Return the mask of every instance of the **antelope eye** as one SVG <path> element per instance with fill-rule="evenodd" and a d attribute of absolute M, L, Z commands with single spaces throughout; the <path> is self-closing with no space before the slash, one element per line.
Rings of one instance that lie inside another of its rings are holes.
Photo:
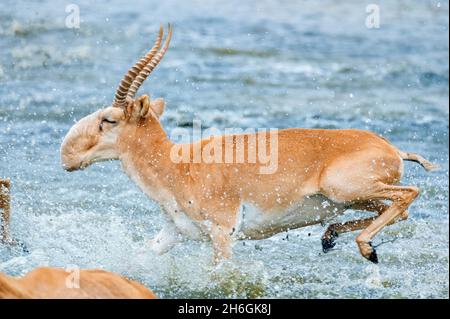
<path fill-rule="evenodd" d="M 106 122 L 111 124 L 115 124 L 118 122 L 116 121 L 110 120 L 106 118 L 103 118 L 101 121 L 100 125 L 99 123 L 99 130 L 102 131 L 103 131 L 103 123 Z"/>
<path fill-rule="evenodd" d="M 112 124 L 116 124 L 118 122 L 116 121 L 110 120 L 106 118 L 104 118 L 103 120 L 102 118 L 102 123 L 105 122 Z"/>

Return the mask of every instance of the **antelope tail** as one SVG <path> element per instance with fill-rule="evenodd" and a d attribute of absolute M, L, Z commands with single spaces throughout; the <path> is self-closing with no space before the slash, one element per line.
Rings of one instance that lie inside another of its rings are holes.
<path fill-rule="evenodd" d="M 439 168 L 439 166 L 430 162 L 421 156 L 417 154 L 406 152 L 398 151 L 399 154 L 402 159 L 406 161 L 412 161 L 418 163 L 425 169 L 428 171 L 434 170 Z"/>

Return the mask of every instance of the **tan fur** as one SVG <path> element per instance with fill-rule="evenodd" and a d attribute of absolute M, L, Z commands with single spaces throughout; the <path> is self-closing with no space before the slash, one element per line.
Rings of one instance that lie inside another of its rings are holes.
<path fill-rule="evenodd" d="M 162 209 L 170 218 L 175 226 L 164 230 L 150 243 L 163 253 L 181 233 L 192 238 L 203 237 L 196 232 L 197 227 L 213 241 L 215 260 L 231 256 L 231 247 L 235 237 L 236 228 L 241 225 L 242 212 L 247 206 L 262 212 L 256 217 L 266 223 L 265 228 L 260 230 L 261 235 L 253 238 L 263 238 L 287 229 L 323 222 L 331 214 L 317 212 L 319 218 L 311 220 L 302 216 L 303 212 L 299 209 L 297 222 L 291 212 L 319 195 L 332 202 L 338 210 L 359 203 L 388 200 L 393 204 L 382 214 L 371 222 L 363 223 L 367 227 L 358 238 L 357 242 L 363 256 L 374 261 L 374 251 L 368 243 L 379 230 L 403 214 L 418 192 L 417 188 L 394 186 L 400 181 L 403 170 L 403 159 L 418 161 L 428 169 L 433 165 L 418 155 L 401 152 L 386 140 L 371 132 L 360 130 L 288 129 L 278 131 L 278 168 L 273 174 L 260 174 L 261 162 L 223 163 L 177 163 L 172 161 L 170 155 L 174 145 L 168 138 L 161 125 L 159 119 L 164 109 L 163 100 L 152 101 L 145 95 L 129 101 L 125 109 L 108 107 L 83 119 L 71 129 L 62 144 L 61 152 L 63 167 L 68 170 L 83 168 L 98 160 L 119 159 L 126 173 L 151 198 L 161 204 Z M 222 147 L 222 157 L 225 152 L 225 137 L 211 137 L 186 146 L 190 149 L 204 149 L 212 141 L 217 141 Z M 245 154 L 250 146 L 249 139 L 256 137 L 252 134 L 231 136 L 235 152 L 238 139 L 244 139 Z M 112 118 L 117 123 L 105 126 L 103 130 L 97 129 L 104 118 Z M 290 221 L 270 226 L 270 221 L 283 220 L 283 218 Z"/>
<path fill-rule="evenodd" d="M 113 273 L 101 270 L 81 270 L 79 277 L 79 287 L 70 288 L 71 280 L 70 273 L 62 269 L 52 268 L 37 268 L 21 278 L 13 278 L 0 273 L 0 299 L 61 299 L 153 299 L 157 298 L 152 292 L 137 282 L 132 281 Z"/>
<path fill-rule="evenodd" d="M 10 210 L 10 181 L 6 179 L 0 179 L 0 209 L 2 212 L 0 216 L 0 242 L 5 243 L 9 241 L 9 232 Z"/>

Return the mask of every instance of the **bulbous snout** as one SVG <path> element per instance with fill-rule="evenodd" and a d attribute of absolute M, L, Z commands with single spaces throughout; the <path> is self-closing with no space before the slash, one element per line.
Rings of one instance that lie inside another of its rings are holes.
<path fill-rule="evenodd" d="M 70 172 L 72 172 L 80 169 L 81 167 L 82 166 L 78 163 L 71 163 L 67 161 L 64 159 L 62 159 L 61 162 L 62 167 L 65 171 Z"/>
<path fill-rule="evenodd" d="M 62 142 L 60 152 L 62 168 L 68 171 L 83 169 L 96 162 L 115 159 L 119 158 L 116 149 L 116 142 L 118 133 L 117 124 L 123 114 L 122 110 L 118 108 L 114 108 L 105 113 L 103 109 L 93 113 L 83 118 L 74 125 L 69 131 Z M 106 121 L 101 119 L 107 115 Z"/>
<path fill-rule="evenodd" d="M 64 139 L 61 146 L 60 153 L 60 159 L 62 168 L 67 171 L 71 172 L 77 170 L 81 168 L 81 162 L 76 155 L 74 151 L 75 151 L 71 142 L 71 138 L 68 134 Z"/>
<path fill-rule="evenodd" d="M 60 152 L 60 158 L 62 167 L 67 171 L 73 171 L 84 168 L 85 159 L 89 156 L 89 152 L 97 142 L 98 137 L 93 133 L 96 121 L 97 112 L 85 117 L 72 126 L 64 138 L 61 145 Z"/>

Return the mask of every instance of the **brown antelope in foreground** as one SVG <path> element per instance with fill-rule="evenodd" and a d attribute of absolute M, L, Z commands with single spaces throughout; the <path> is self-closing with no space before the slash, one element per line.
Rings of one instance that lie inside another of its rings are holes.
<path fill-rule="evenodd" d="M 101 270 L 80 270 L 76 277 L 71 278 L 71 274 L 63 269 L 51 268 L 37 268 L 21 278 L 13 278 L 0 273 L 0 299 L 97 299 L 156 299 L 157 297 L 149 290 L 137 282 L 132 281 L 113 273 Z"/>
<path fill-rule="evenodd" d="M 357 230 L 363 230 L 356 239 L 361 255 L 373 262 L 377 262 L 377 256 L 370 240 L 385 226 L 408 217 L 407 208 L 419 193 L 418 187 L 398 185 L 403 173 L 403 160 L 419 162 L 427 171 L 435 166 L 418 155 L 400 151 L 386 140 L 371 132 L 359 130 L 289 129 L 277 131 L 278 143 L 278 169 L 270 174 L 260 174 L 261 161 L 238 163 L 173 162 L 170 151 L 180 146 L 170 141 L 159 121 L 165 106 L 163 99 L 151 101 L 146 94 L 135 99 L 135 94 L 144 81 L 160 61 L 167 50 L 173 32 L 170 25 L 168 35 L 161 50 L 162 27 L 153 48 L 129 70 L 122 80 L 116 92 L 112 105 L 83 118 L 70 129 L 62 144 L 61 157 L 63 167 L 69 171 L 85 168 L 94 162 L 119 159 L 127 175 L 152 199 L 160 203 L 162 209 L 169 218 L 169 222 L 151 242 L 151 248 L 158 253 L 164 253 L 184 236 L 195 239 L 212 239 L 215 260 L 231 257 L 232 243 L 237 239 L 263 239 L 280 232 L 323 222 L 331 219 L 349 209 L 365 210 L 375 213 L 375 217 L 329 226 L 321 240 L 325 252 L 334 246 L 335 237 L 342 233 Z M 261 137 L 256 134 L 231 135 L 233 151 L 238 152 L 240 147 L 250 151 L 252 140 Z M 188 150 L 203 150 L 212 142 L 217 142 L 222 151 L 225 147 L 224 136 L 215 136 L 210 138 L 184 145 Z"/>

